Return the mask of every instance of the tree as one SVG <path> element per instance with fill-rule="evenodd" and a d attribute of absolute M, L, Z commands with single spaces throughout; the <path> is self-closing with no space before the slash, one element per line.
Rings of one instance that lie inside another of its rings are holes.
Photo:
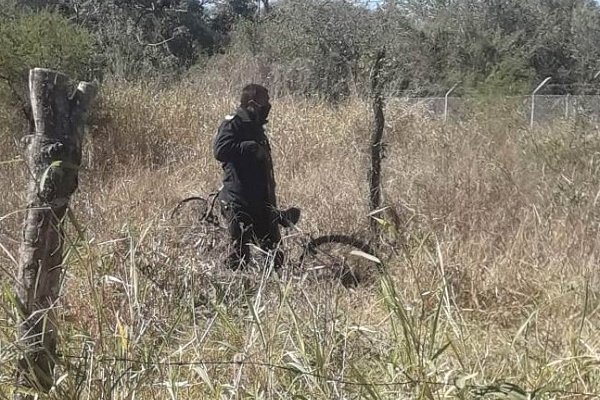
<path fill-rule="evenodd" d="M 258 58 L 265 75 L 275 76 L 285 90 L 310 94 L 318 93 L 336 101 L 354 91 L 363 92 L 373 54 L 381 47 L 386 47 L 385 90 L 392 93 L 408 93 L 419 96 L 440 95 L 459 80 L 462 88 L 492 90 L 507 93 L 523 92 L 547 76 L 552 76 L 555 85 L 547 88 L 557 93 L 578 93 L 599 70 L 600 6 L 593 0 L 388 0 L 367 8 L 360 0 L 280 0 L 274 3 L 267 0 L 18 0 L 19 4 L 38 10 L 48 6 L 91 33 L 95 48 L 97 71 L 126 79 L 135 79 L 140 76 L 176 77 L 199 60 L 223 52 L 229 45 L 233 54 L 245 53 Z"/>
<path fill-rule="evenodd" d="M 367 9 L 342 2 L 325 2 L 314 0 L 303 1 L 297 0 L 282 0 L 273 7 L 268 17 L 260 23 L 241 23 L 233 33 L 233 49 L 236 54 L 248 53 L 259 58 L 270 66 L 280 83 L 280 90 L 313 95 L 318 94 L 334 101 L 342 99 L 353 90 L 363 72 L 361 64 L 364 44 L 369 41 L 367 23 L 370 14 Z"/>
<path fill-rule="evenodd" d="M 256 12 L 256 2 L 251 0 L 222 0 L 220 1 L 215 1 L 213 4 L 215 11 L 211 19 L 211 25 L 214 30 L 223 34 L 225 34 L 231 31 L 237 22 L 241 20 L 248 20 L 252 19 Z"/>
<path fill-rule="evenodd" d="M 594 91 L 597 87 L 598 83 L 593 81 L 595 76 L 600 69 L 600 48 L 597 43 L 600 43 L 600 8 L 597 2 L 589 0 L 580 2 L 574 9 L 572 17 L 573 23 L 571 32 L 573 36 L 571 41 L 572 45 L 572 56 L 576 63 L 577 82 L 580 82 L 579 92 L 586 93 L 589 91 Z"/>

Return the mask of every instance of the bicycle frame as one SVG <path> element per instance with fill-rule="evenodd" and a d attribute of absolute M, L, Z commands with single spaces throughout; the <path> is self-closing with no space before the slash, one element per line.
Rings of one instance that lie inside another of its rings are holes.
<path fill-rule="evenodd" d="M 207 204 L 209 205 L 205 213 L 201 216 L 200 221 L 205 221 L 210 223 L 216 226 L 219 226 L 218 217 L 215 213 L 215 209 L 220 191 L 220 189 L 216 191 L 211 193 L 207 197 Z M 187 203 L 191 201 L 204 200 L 204 198 L 199 196 L 191 196 L 180 201 L 171 213 L 171 218 L 173 218 L 181 208 Z"/>

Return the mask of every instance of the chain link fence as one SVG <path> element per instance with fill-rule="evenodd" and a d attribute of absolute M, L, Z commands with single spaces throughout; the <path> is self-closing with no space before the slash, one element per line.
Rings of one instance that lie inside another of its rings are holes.
<path fill-rule="evenodd" d="M 524 122 L 529 122 L 533 111 L 533 122 L 538 123 L 547 123 L 559 120 L 581 119 L 594 123 L 600 123 L 600 95 L 539 95 L 535 97 L 533 110 L 532 106 L 532 96 L 505 97 L 500 99 L 504 104 L 510 105 L 512 109 L 524 118 Z M 459 119 L 464 118 L 478 108 L 486 107 L 485 101 L 474 98 L 460 97 L 448 97 L 447 102 L 445 97 L 432 97 L 428 98 L 390 98 L 387 102 L 387 108 L 392 109 L 399 107 L 408 107 L 431 119 Z"/>

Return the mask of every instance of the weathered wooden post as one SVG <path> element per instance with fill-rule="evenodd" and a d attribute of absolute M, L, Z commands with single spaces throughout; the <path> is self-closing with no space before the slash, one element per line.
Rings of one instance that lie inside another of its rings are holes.
<path fill-rule="evenodd" d="M 383 102 L 382 85 L 380 77 L 384 56 L 385 58 L 385 49 L 381 49 L 377 54 L 375 61 L 372 68 L 370 78 L 371 82 L 372 108 L 374 116 L 374 123 L 370 146 L 371 150 L 371 167 L 369 172 L 370 204 L 370 211 L 372 212 L 379 209 L 381 204 L 381 166 L 383 155 L 383 141 L 382 143 L 385 119 L 384 121 Z M 377 230 L 378 222 L 372 218 L 371 221 L 371 227 L 373 231 Z"/>
<path fill-rule="evenodd" d="M 30 70 L 29 81 L 30 97 L 35 130 L 29 137 L 27 152 L 27 161 L 31 174 L 27 196 L 27 207 L 19 256 L 18 279 L 15 289 L 21 319 L 18 329 L 23 355 L 19 361 L 17 385 L 37 391 L 48 392 L 52 386 L 57 342 L 56 319 L 53 311 L 58 298 L 63 259 L 63 220 L 67 211 L 69 199 L 78 186 L 78 170 L 81 160 L 81 149 L 88 109 L 96 93 L 95 85 L 81 81 L 75 90 L 66 75 L 52 70 L 38 68 Z M 14 399 L 33 399 L 33 395 L 21 394 L 17 389 Z"/>

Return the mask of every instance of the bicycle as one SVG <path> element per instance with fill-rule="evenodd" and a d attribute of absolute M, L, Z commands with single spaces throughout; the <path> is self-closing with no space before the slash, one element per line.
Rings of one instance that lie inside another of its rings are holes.
<path fill-rule="evenodd" d="M 294 233 L 287 235 L 283 235 L 282 244 L 294 270 L 317 279 L 337 279 L 345 286 L 355 286 L 367 280 L 373 275 L 373 271 L 379 272 L 382 263 L 369 243 L 352 235 L 340 234 L 332 234 L 313 236 L 304 232 L 292 221 L 287 221 L 283 225 L 284 229 L 291 229 Z M 171 212 L 171 218 L 177 220 L 183 236 L 187 235 L 186 243 L 191 243 L 197 250 L 204 253 L 208 257 L 219 258 L 226 254 L 229 243 L 229 235 L 225 219 L 220 212 L 219 191 L 215 191 L 205 197 L 199 196 L 188 197 L 180 201 Z"/>

